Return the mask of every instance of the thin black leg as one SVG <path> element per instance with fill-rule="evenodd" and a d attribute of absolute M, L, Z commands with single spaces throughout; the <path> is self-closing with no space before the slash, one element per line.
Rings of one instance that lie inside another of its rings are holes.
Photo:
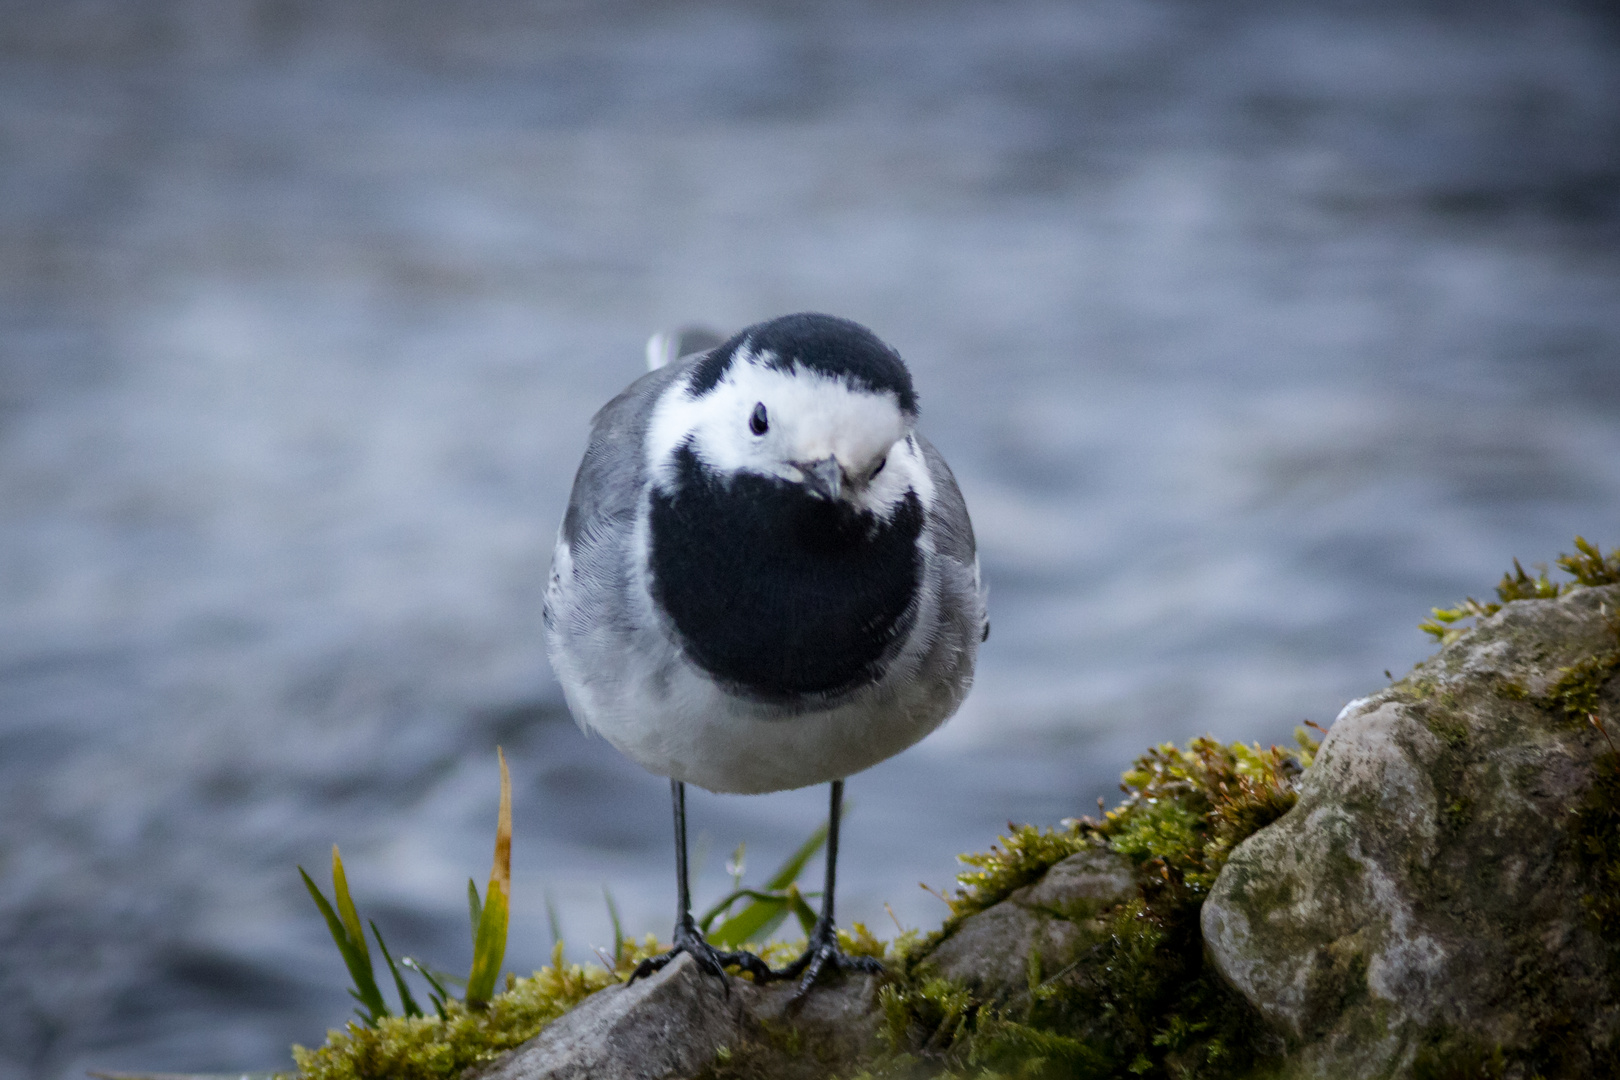
<path fill-rule="evenodd" d="M 840 779 L 831 782 L 831 787 L 828 821 L 828 835 L 826 849 L 825 878 L 821 912 L 817 924 L 817 930 L 824 933 L 833 929 L 835 925 L 834 905 L 837 861 L 844 781 Z"/>
<path fill-rule="evenodd" d="M 690 953 L 703 969 L 724 979 L 726 966 L 737 966 L 752 973 L 760 980 L 768 979 L 772 974 L 768 966 L 758 956 L 746 951 L 720 951 L 711 946 L 703 937 L 692 916 L 688 869 L 684 783 L 671 779 L 671 790 L 675 837 L 678 896 L 678 909 L 672 949 L 663 954 L 643 960 L 630 975 L 630 983 L 661 970 L 680 952 Z"/>
<path fill-rule="evenodd" d="M 677 925 L 689 921 L 691 907 L 688 869 L 685 801 L 684 783 L 671 779 L 671 789 L 675 836 L 678 891 Z"/>
<path fill-rule="evenodd" d="M 831 783 L 826 854 L 825 881 L 821 910 L 804 954 L 788 966 L 773 974 L 778 978 L 794 978 L 803 973 L 803 977 L 795 994 L 796 998 L 805 995 L 825 969 L 881 973 L 884 969 L 881 962 L 871 957 L 849 957 L 838 948 L 835 918 L 836 871 L 844 782 L 841 778 Z"/>

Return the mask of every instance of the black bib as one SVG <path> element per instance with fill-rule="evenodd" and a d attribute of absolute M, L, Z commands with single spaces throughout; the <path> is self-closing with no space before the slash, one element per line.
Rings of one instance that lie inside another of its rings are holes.
<path fill-rule="evenodd" d="M 725 480 L 707 470 L 687 445 L 678 449 L 676 494 L 652 493 L 650 563 L 653 594 L 675 625 L 688 658 L 732 690 L 771 701 L 833 695 L 876 680 L 914 618 L 922 564 L 917 546 L 924 515 L 916 493 L 909 491 L 890 521 L 812 495 L 797 484 L 746 473 Z"/>

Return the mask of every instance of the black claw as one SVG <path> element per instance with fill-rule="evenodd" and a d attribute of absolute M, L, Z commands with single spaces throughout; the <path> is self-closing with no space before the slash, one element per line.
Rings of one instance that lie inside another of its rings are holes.
<path fill-rule="evenodd" d="M 771 971 L 762 959 L 747 951 L 720 951 L 708 943 L 689 918 L 676 926 L 673 947 L 663 954 L 645 959 L 639 963 L 626 982 L 630 983 L 658 972 L 678 955 L 684 953 L 691 955 L 704 971 L 722 979 L 722 985 L 729 997 L 729 984 L 726 980 L 726 967 L 735 966 L 753 974 L 760 982 L 771 977 Z"/>
<path fill-rule="evenodd" d="M 783 980 L 800 978 L 800 983 L 793 996 L 794 1000 L 802 999 L 826 971 L 880 974 L 886 970 L 882 962 L 872 957 L 846 955 L 838 946 L 836 932 L 830 927 L 817 926 L 806 950 L 798 959 L 771 974 L 772 979 Z"/>

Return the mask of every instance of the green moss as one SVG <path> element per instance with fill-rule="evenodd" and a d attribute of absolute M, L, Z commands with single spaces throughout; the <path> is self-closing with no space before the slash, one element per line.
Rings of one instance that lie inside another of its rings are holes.
<path fill-rule="evenodd" d="M 1413 1080 L 1501 1080 L 1508 1075 L 1509 1062 L 1501 1046 L 1485 1044 L 1466 1036 L 1447 1033 L 1427 1040 L 1414 1057 L 1411 1073 Z"/>
<path fill-rule="evenodd" d="M 1620 753 L 1611 751 L 1596 758 L 1594 779 L 1571 824 L 1570 833 L 1588 882 L 1588 890 L 1582 895 L 1583 904 L 1594 919 L 1600 934 L 1613 946 L 1620 948 Z"/>
<path fill-rule="evenodd" d="M 1560 555 L 1557 561 L 1560 567 L 1574 576 L 1578 584 L 1591 587 L 1616 584 L 1620 584 L 1620 549 L 1612 550 L 1607 556 L 1603 555 L 1598 547 L 1578 536 L 1574 539 L 1577 552 L 1573 555 Z"/>
<path fill-rule="evenodd" d="M 1581 723 L 1597 712 L 1602 688 L 1620 666 L 1620 646 L 1583 659 L 1568 667 L 1559 669 L 1561 678 L 1550 688 L 1547 696 L 1551 705 L 1560 711 L 1568 719 Z"/>
<path fill-rule="evenodd" d="M 1500 680 L 1495 684 L 1497 694 L 1506 700 L 1521 701 L 1531 700 L 1531 696 L 1528 690 L 1521 684 L 1508 680 Z"/>
<path fill-rule="evenodd" d="M 998 903 L 1018 889 L 1039 879 L 1051 865 L 1081 850 L 1089 843 L 1078 821 L 1058 830 L 1038 828 L 1032 825 L 1012 827 L 1010 833 L 998 839 L 988 852 L 961 856 L 962 862 L 977 869 L 959 874 L 957 879 L 961 887 L 953 897 L 947 897 L 953 920 L 958 921 Z"/>
<path fill-rule="evenodd" d="M 1247 1077 L 1273 1057 L 1261 1020 L 1204 969 L 1195 920 L 1172 919 L 1140 900 L 1125 905 L 1111 918 L 1108 937 L 1078 964 L 1044 981 L 1034 979 L 1022 1001 L 996 1006 L 976 999 L 967 989 L 945 980 L 902 981 L 883 989 L 884 1033 L 892 1051 L 866 1075 L 873 1077 L 1020 1077 Z"/>
<path fill-rule="evenodd" d="M 740 1038 L 734 1045 L 718 1047 L 713 1062 L 695 1075 L 694 1080 L 822 1080 L 834 1074 L 840 1062 L 835 1054 L 828 1054 L 822 1046 L 807 1047 L 802 1031 L 790 1023 L 768 1021 L 756 1025 L 748 1037 Z"/>
<path fill-rule="evenodd" d="M 1614 549 L 1605 557 L 1597 547 L 1578 535 L 1574 541 L 1576 553 L 1560 555 L 1556 561 L 1559 567 L 1576 578 L 1571 582 L 1555 583 L 1549 578 L 1546 566 L 1538 564 L 1535 578 L 1527 574 L 1518 560 L 1514 559 L 1512 572 L 1505 573 L 1496 588 L 1498 602 L 1483 602 L 1468 596 L 1459 606 L 1450 609 L 1434 608 L 1430 619 L 1418 625 L 1443 644 L 1450 643 L 1471 628 L 1459 624 L 1470 618 L 1484 618 L 1499 612 L 1507 603 L 1528 599 L 1554 599 L 1579 586 L 1588 587 L 1620 583 L 1620 549 Z"/>
<path fill-rule="evenodd" d="M 295 1045 L 292 1052 L 301 1077 L 309 1080 L 448 1080 L 475 1063 L 489 1060 L 533 1037 L 547 1024 L 592 993 L 621 979 L 641 957 L 657 952 L 657 942 L 650 937 L 644 944 L 625 949 L 617 973 L 598 966 L 564 965 L 559 943 L 551 965 L 527 978 L 508 977 L 506 991 L 495 995 L 484 1010 L 471 1011 L 458 1001 L 447 1002 L 445 1017 L 385 1017 L 373 1028 L 350 1023 L 343 1029 L 329 1032 L 326 1044 L 314 1050 Z"/>
<path fill-rule="evenodd" d="M 1166 744 L 1147 752 L 1122 779 L 1127 798 L 1101 821 L 1072 821 L 1064 831 L 1016 829 L 985 856 L 972 856 L 953 905 L 953 918 L 964 918 L 1040 877 L 1048 866 L 1089 845 L 1106 845 L 1137 863 L 1137 898 L 1103 914 L 1104 933 L 1069 964 L 1047 975 L 1032 955 L 1027 986 L 1009 999 L 984 1000 L 962 985 L 928 976 L 913 963 L 902 963 L 880 996 L 888 1051 L 865 1075 L 872 1078 L 951 1077 L 1144 1077 L 1213 1078 L 1252 1076 L 1276 1064 L 1281 1045 L 1255 1012 L 1206 966 L 1198 918 L 1203 898 L 1235 844 L 1286 812 L 1297 799 L 1293 782 L 1315 754 L 1316 742 L 1303 734 L 1295 751 L 1195 739 L 1184 748 Z"/>
<path fill-rule="evenodd" d="M 1200 898 L 1212 884 L 1233 846 L 1282 815 L 1297 802 L 1294 780 L 1313 759 L 1317 743 L 1302 731 L 1297 732 L 1298 748 L 1287 751 L 1275 746 L 1267 750 L 1239 743 L 1226 746 L 1206 737 L 1192 740 L 1184 750 L 1168 744 L 1147 752 L 1125 776 L 1122 785 L 1130 796 L 1097 830 L 1114 848 L 1141 860 L 1157 861 L 1160 878 L 1180 877 Z"/>
<path fill-rule="evenodd" d="M 1425 718 L 1427 725 L 1434 734 L 1438 736 L 1453 750 L 1461 750 L 1468 745 L 1468 726 L 1462 719 L 1447 711 L 1442 707 L 1426 713 Z"/>
<path fill-rule="evenodd" d="M 1613 1069 L 1593 1071 L 1593 1052 L 1599 1048 L 1587 1045 L 1579 1023 L 1566 1016 L 1549 1024 L 1543 1041 L 1537 1046 L 1512 1046 L 1442 1026 L 1427 1033 L 1414 1056 L 1410 1075 L 1415 1080 L 1548 1080 L 1571 1075 L 1613 1076 Z"/>

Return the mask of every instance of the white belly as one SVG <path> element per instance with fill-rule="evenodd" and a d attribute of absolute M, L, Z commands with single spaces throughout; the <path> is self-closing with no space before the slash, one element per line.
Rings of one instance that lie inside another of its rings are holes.
<path fill-rule="evenodd" d="M 635 586 L 619 591 L 612 606 L 600 602 L 601 590 L 580 589 L 567 545 L 558 543 L 548 600 L 547 649 L 573 715 L 584 729 L 602 735 L 617 749 L 649 771 L 718 792 L 760 793 L 801 787 L 850 776 L 902 751 L 932 732 L 954 713 L 970 687 L 983 611 L 976 570 L 957 583 L 962 618 L 941 620 L 941 597 L 947 588 L 936 577 L 925 575 L 910 636 L 878 681 L 824 708 L 787 708 L 729 694 L 688 661 L 666 633 L 645 589 Z"/>
<path fill-rule="evenodd" d="M 652 693 L 654 680 L 617 696 L 614 702 L 592 701 L 586 687 L 569 691 L 570 708 L 626 756 L 650 771 L 718 792 L 759 793 L 806 786 L 849 776 L 900 752 L 930 733 L 954 712 L 962 696 L 951 687 L 936 685 L 931 694 L 919 683 L 897 693 L 894 685 L 879 685 L 834 708 L 792 713 L 733 697 L 689 669 L 667 684 L 667 693 Z"/>

